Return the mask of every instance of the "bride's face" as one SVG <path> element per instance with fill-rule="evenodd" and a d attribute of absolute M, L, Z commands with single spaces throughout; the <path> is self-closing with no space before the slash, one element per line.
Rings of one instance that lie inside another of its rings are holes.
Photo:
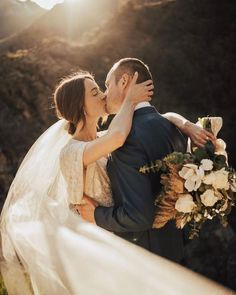
<path fill-rule="evenodd" d="M 84 84 L 85 82 L 85 108 L 86 116 L 93 118 L 98 118 L 106 115 L 105 107 L 106 101 L 106 97 L 104 93 L 101 90 L 95 81 L 90 79 L 85 79 Z"/>

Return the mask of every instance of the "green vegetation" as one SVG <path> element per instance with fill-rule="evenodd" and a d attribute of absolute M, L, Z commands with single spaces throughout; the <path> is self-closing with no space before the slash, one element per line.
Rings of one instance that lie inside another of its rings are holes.
<path fill-rule="evenodd" d="M 6 288 L 5 288 L 3 280 L 1 274 L 0 276 L 0 295 L 7 295 L 8 294 Z"/>

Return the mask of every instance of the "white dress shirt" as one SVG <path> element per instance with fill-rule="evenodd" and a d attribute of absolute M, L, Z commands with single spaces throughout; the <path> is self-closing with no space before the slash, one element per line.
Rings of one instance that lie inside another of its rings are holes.
<path fill-rule="evenodd" d="M 152 105 L 148 102 L 140 102 L 142 103 L 138 103 L 135 108 L 135 110 L 137 110 L 141 108 L 150 106 Z"/>

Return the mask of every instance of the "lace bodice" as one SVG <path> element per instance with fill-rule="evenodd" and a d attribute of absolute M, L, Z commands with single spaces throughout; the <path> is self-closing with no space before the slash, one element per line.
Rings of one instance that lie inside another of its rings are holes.
<path fill-rule="evenodd" d="M 83 152 L 85 147 L 88 142 L 84 142 L 73 139 L 72 138 L 62 150 L 60 154 L 60 166 L 62 174 L 67 184 L 67 190 L 70 204 L 80 204 L 84 193 L 98 202 L 100 205 L 108 207 L 113 205 L 111 190 L 110 187 L 110 182 L 106 170 L 107 159 L 104 157 L 91 164 L 87 166 L 87 169 L 84 169 L 83 162 Z"/>

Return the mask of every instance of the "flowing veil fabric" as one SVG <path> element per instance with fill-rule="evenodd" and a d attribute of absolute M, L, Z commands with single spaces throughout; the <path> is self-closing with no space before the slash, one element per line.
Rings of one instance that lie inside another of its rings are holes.
<path fill-rule="evenodd" d="M 43 295 L 81 295 L 160 294 L 232 294 L 223 288 L 171 262 L 152 254 L 141 248 L 125 241 L 106 231 L 84 221 L 68 209 L 68 200 L 66 184 L 60 171 L 59 162 L 59 156 L 62 149 L 72 137 L 66 131 L 67 124 L 65 120 L 60 120 L 52 126 L 35 142 L 22 163 L 10 188 L 1 216 L 1 270 L 9 295 L 26 295 L 30 294 Z"/>
<path fill-rule="evenodd" d="M 1 271 L 9 293 L 14 295 L 21 294 L 32 294 L 29 278 L 26 273 L 30 273 L 30 263 L 21 256 L 18 247 L 22 246 L 23 252 L 29 245 L 24 240 L 24 235 L 19 232 L 15 232 L 16 228 L 23 222 L 33 228 L 33 222 L 37 221 L 44 225 L 51 223 L 48 228 L 53 228 L 53 221 L 62 222 L 68 212 L 67 196 L 66 185 L 60 172 L 59 161 L 59 156 L 62 149 L 71 137 L 66 130 L 68 122 L 64 120 L 59 120 L 41 135 L 31 148 L 24 159 L 10 187 L 1 215 Z M 38 240 L 38 251 L 42 251 L 43 240 L 39 235 Z M 56 211 L 55 206 L 61 209 Z"/>

